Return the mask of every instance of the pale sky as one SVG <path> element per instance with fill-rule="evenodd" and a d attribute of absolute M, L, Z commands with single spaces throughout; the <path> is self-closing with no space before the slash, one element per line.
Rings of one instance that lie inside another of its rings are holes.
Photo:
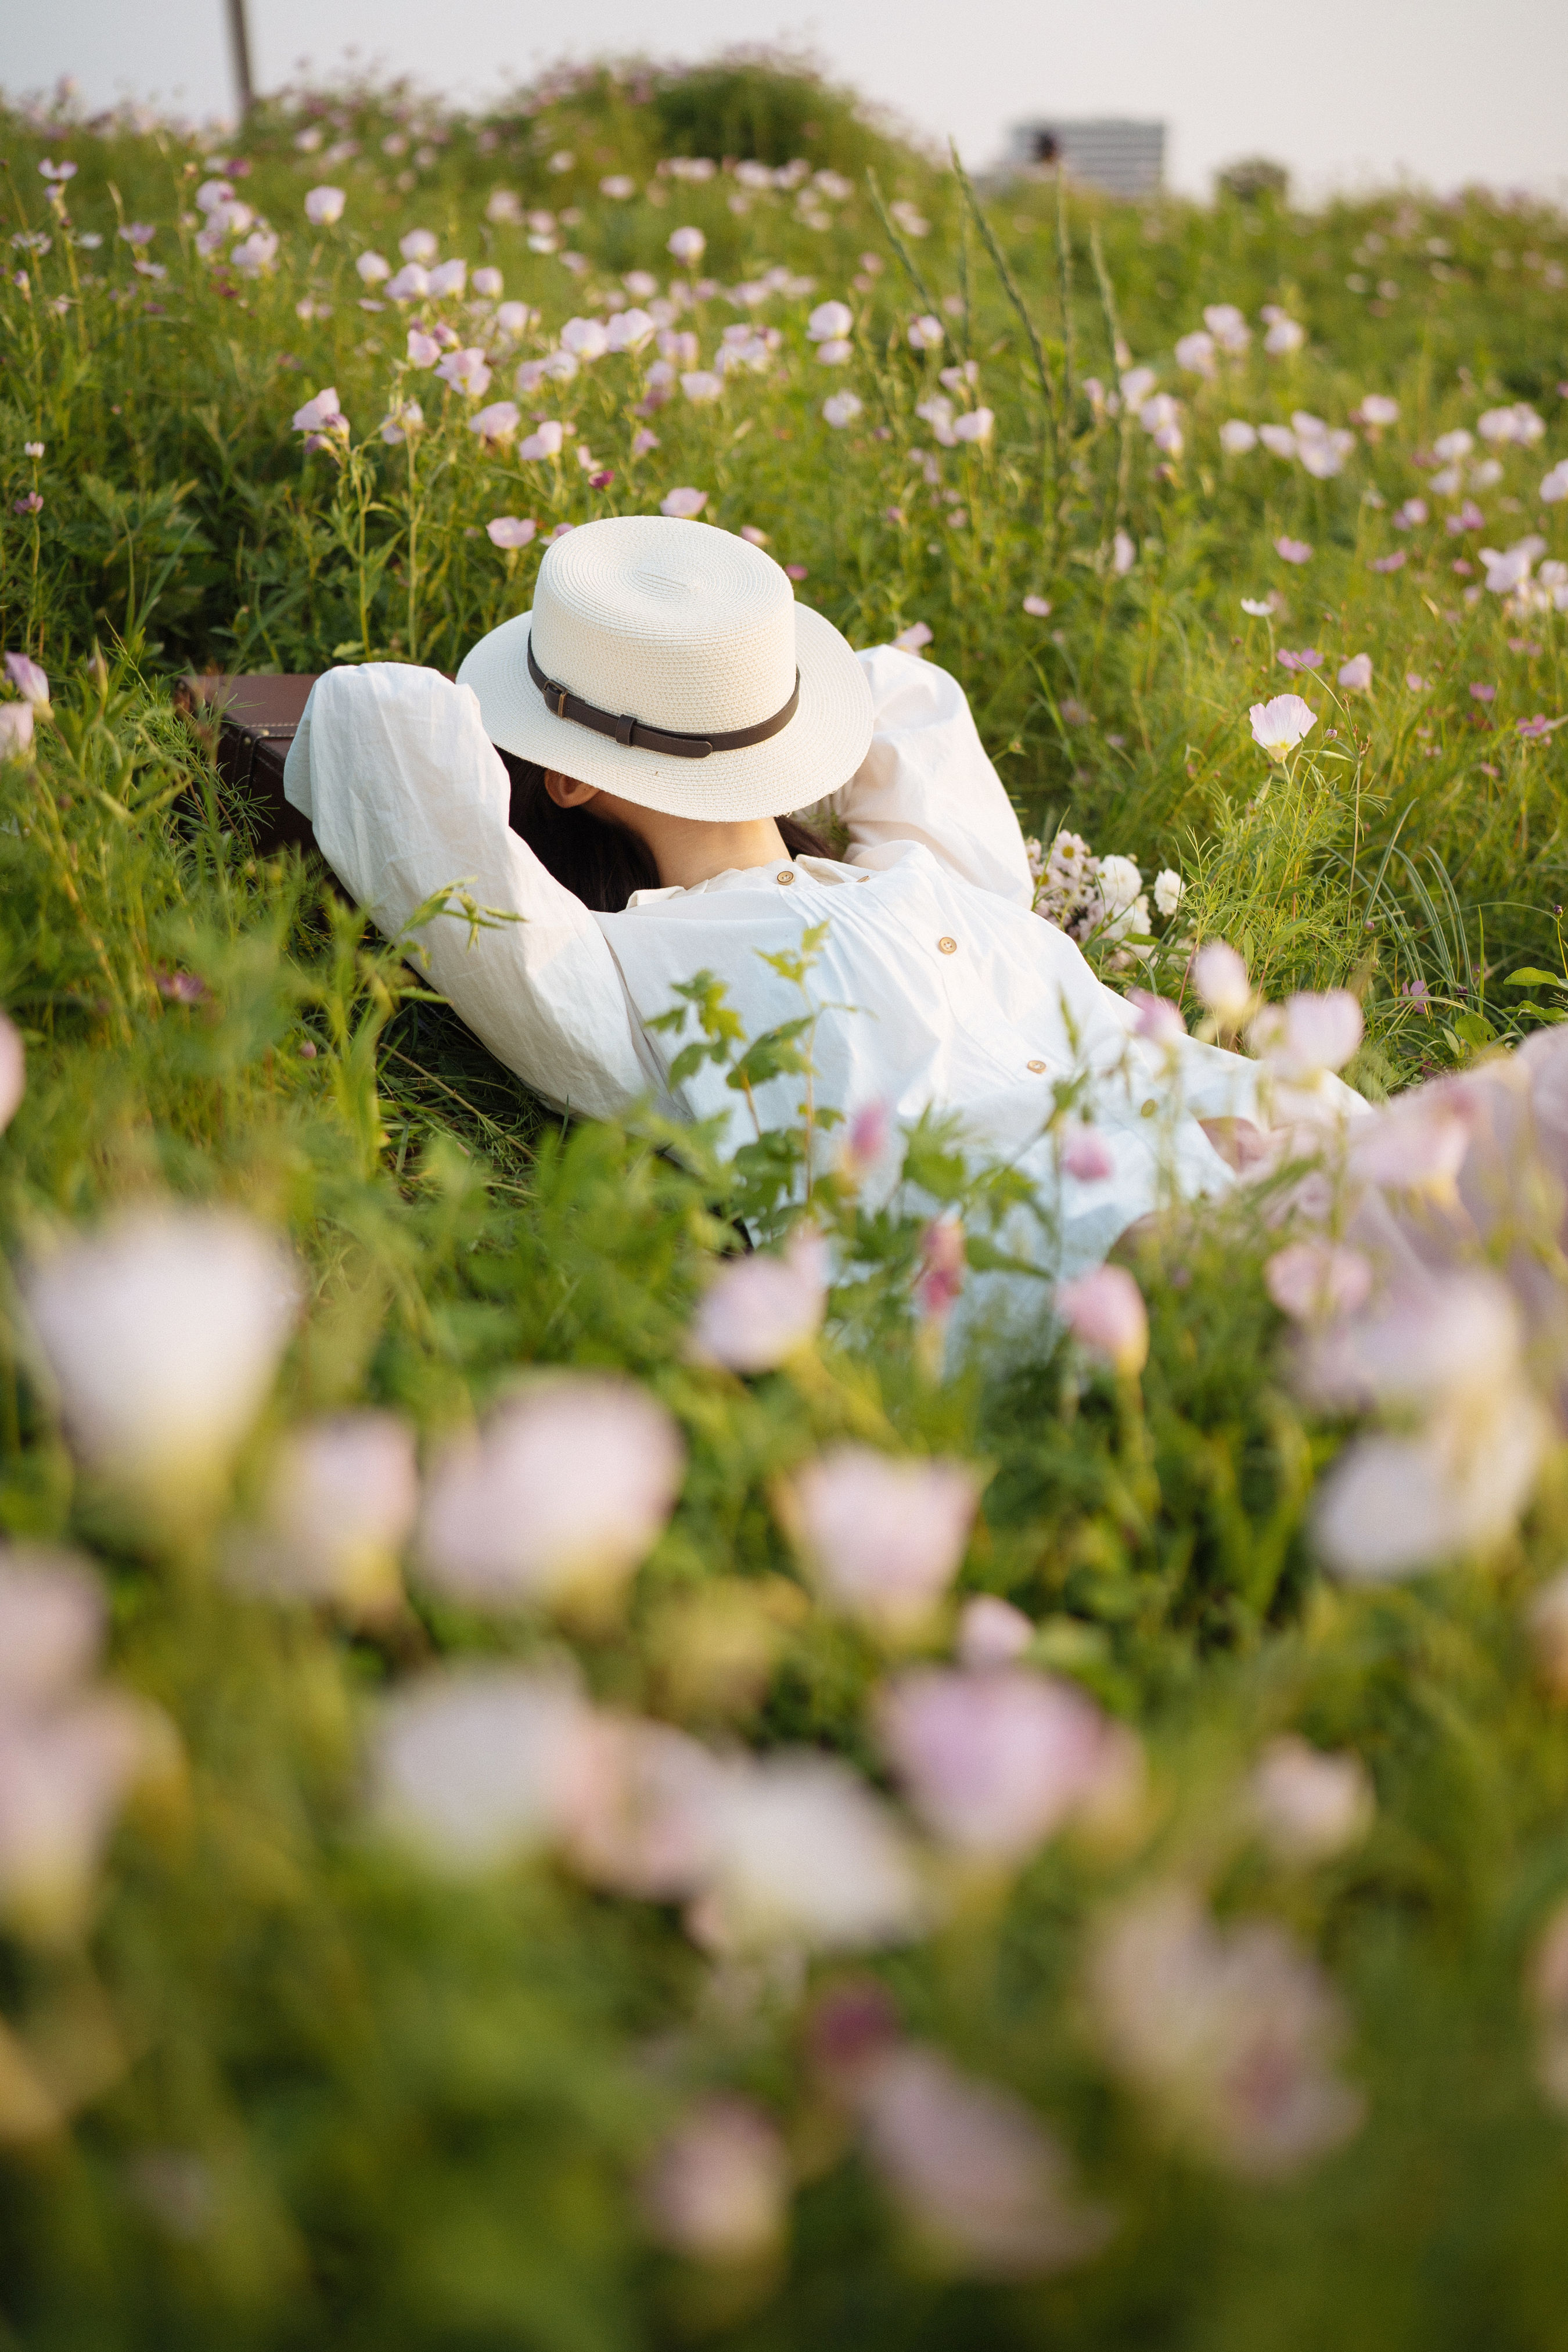
<path fill-rule="evenodd" d="M 956 135 L 968 162 L 982 167 L 1003 150 L 1007 125 L 1021 115 L 1120 113 L 1167 121 L 1169 178 L 1179 190 L 1206 194 L 1215 167 L 1243 153 L 1264 152 L 1289 165 L 1304 197 L 1406 176 L 1443 192 L 1471 179 L 1568 198 L 1568 0 L 837 0 L 814 16 L 761 0 L 683 0 L 679 11 L 644 0 L 574 0 L 570 10 L 527 11 L 506 0 L 247 0 L 258 87 L 289 79 L 301 56 L 328 71 L 348 47 L 469 101 L 560 56 L 634 51 L 696 58 L 731 42 L 780 39 L 816 49 L 833 70 L 931 135 Z M 147 96 L 205 118 L 232 106 L 224 0 L 51 0 L 11 14 L 0 58 L 5 87 L 18 93 L 73 73 L 89 105 Z"/>

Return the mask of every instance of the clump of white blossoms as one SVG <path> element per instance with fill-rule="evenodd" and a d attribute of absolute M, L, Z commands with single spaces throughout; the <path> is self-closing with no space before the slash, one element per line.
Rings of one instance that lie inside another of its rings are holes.
<path fill-rule="evenodd" d="M 1026 847 L 1036 887 L 1035 911 L 1081 943 L 1100 940 L 1118 944 L 1115 961 L 1124 966 L 1134 956 L 1147 958 L 1151 923 L 1150 904 L 1140 867 L 1132 859 L 1121 856 L 1096 856 L 1083 838 L 1063 829 L 1057 834 L 1047 854 L 1036 837 L 1026 838 Z M 1179 908 L 1185 888 L 1178 873 L 1164 868 L 1155 877 L 1152 898 L 1160 915 L 1169 920 Z"/>

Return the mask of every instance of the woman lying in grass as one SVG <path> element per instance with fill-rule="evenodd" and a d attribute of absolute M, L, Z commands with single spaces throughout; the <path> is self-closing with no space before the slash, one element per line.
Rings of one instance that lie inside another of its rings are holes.
<path fill-rule="evenodd" d="M 1136 1008 L 1097 979 L 1076 943 L 1032 913 L 1034 887 L 1019 824 L 956 683 L 936 667 L 887 646 L 858 656 L 761 550 L 718 530 L 659 518 L 618 518 L 584 525 L 550 547 L 540 568 L 534 606 L 475 646 L 454 685 L 424 668 L 379 664 L 332 672 L 316 685 L 287 765 L 287 788 L 344 885 L 390 937 L 448 885 L 504 920 L 481 928 L 439 916 L 420 933 L 434 982 L 492 1052 L 559 1109 L 621 1120 L 647 1104 L 679 1119 L 746 1121 L 746 1108 L 715 1060 L 670 1081 L 679 1042 L 654 1025 L 699 971 L 717 974 L 749 1037 L 801 1014 L 799 985 L 775 966 L 825 926 L 812 980 L 816 1099 L 849 1113 L 880 1103 L 904 1126 L 929 1111 L 955 1115 L 975 1152 L 1022 1167 L 1051 1213 L 1056 1276 L 1091 1265 L 1173 1186 L 1184 1198 L 1221 1192 L 1233 1179 L 1215 1142 L 1237 1120 L 1265 1125 L 1256 1063 L 1184 1035 L 1142 1034 Z M 757 1090 L 752 1114 L 765 1129 L 795 1123 L 801 1080 L 781 1076 Z M 848 836 L 841 859 L 788 812 L 822 809 Z"/>

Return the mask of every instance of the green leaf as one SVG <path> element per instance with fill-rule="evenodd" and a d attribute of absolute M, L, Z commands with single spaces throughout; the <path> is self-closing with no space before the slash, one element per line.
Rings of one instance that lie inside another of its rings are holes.
<path fill-rule="evenodd" d="M 1510 987 L 1550 987 L 1559 989 L 1568 988 L 1568 979 L 1534 967 L 1522 967 L 1508 977 L 1505 984 Z"/>

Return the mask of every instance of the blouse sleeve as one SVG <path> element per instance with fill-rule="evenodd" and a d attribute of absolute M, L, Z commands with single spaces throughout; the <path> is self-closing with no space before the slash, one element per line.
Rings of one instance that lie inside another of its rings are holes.
<path fill-rule="evenodd" d="M 873 868 L 890 862 L 900 845 L 912 841 L 925 846 L 946 868 L 972 883 L 1027 908 L 1033 903 L 1034 887 L 1020 826 L 1005 791 L 980 740 L 965 696 L 956 680 L 935 665 L 885 646 L 858 656 L 873 692 L 874 730 L 870 748 L 856 776 L 824 804 L 848 828 L 847 863 Z"/>
<path fill-rule="evenodd" d="M 494 1055 L 556 1108 L 613 1119 L 662 1089 L 658 1070 L 630 1003 L 608 942 L 591 912 L 552 877 L 509 824 L 510 782 L 485 733 L 473 691 L 412 665 L 372 664 L 330 672 L 314 686 L 285 766 L 285 794 L 310 823 L 322 853 L 350 894 L 389 939 L 400 937 L 416 909 L 441 890 L 465 893 L 490 917 L 513 918 L 474 931 L 453 899 L 417 935 L 432 982 Z"/>

